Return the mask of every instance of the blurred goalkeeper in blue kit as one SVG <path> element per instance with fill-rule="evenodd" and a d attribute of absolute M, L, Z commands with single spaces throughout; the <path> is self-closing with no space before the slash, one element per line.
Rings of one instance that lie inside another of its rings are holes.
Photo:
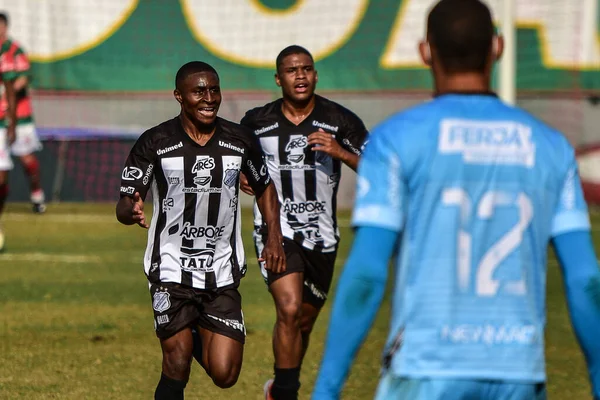
<path fill-rule="evenodd" d="M 588 210 L 582 192 L 574 150 L 563 135 L 522 110 L 503 103 L 489 90 L 492 67 L 503 51 L 503 39 L 496 35 L 489 8 L 478 0 L 440 0 L 428 15 L 426 40 L 419 47 L 422 58 L 432 71 L 435 85 L 435 99 L 389 117 L 373 131 L 358 169 L 357 195 L 352 221 L 356 236 L 337 289 L 324 355 L 312 399 L 338 399 L 355 355 L 372 324 L 384 295 L 390 257 L 394 257 L 394 283 L 389 337 L 384 351 L 382 374 L 375 399 L 445 400 L 464 399 L 546 399 L 544 342 L 547 247 L 550 242 L 561 266 L 572 324 L 586 360 L 595 400 L 600 398 L 600 272 L 591 238 Z"/>

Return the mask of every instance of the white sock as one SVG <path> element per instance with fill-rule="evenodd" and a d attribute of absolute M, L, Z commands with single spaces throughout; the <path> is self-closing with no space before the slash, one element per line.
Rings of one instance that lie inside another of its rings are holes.
<path fill-rule="evenodd" d="M 43 190 L 39 189 L 40 190 L 33 191 L 31 194 L 31 202 L 37 204 L 46 202 L 45 201 L 45 196 Z"/>

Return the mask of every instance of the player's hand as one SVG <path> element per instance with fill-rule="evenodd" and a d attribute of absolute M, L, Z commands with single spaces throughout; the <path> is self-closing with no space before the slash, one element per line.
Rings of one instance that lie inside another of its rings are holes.
<path fill-rule="evenodd" d="M 308 136 L 308 144 L 313 146 L 311 150 L 323 152 L 329 155 L 334 159 L 338 159 L 342 158 L 344 150 L 335 139 L 332 135 L 319 128 L 318 131 L 313 133 Z"/>
<path fill-rule="evenodd" d="M 6 134 L 7 132 L 7 137 L 6 139 L 9 146 L 13 144 L 15 142 L 16 138 L 16 129 L 15 125 L 11 123 L 7 127 Z"/>
<path fill-rule="evenodd" d="M 144 203 L 140 196 L 139 192 L 136 192 L 133 197 L 132 212 L 132 217 L 133 221 L 143 228 L 147 228 L 149 227 L 146 221 L 145 215 L 143 210 L 144 206 Z"/>
<path fill-rule="evenodd" d="M 245 193 L 249 195 L 254 196 L 254 194 L 253 190 L 249 185 L 247 177 L 242 173 L 240 173 L 240 189 Z"/>
<path fill-rule="evenodd" d="M 283 249 L 283 241 L 281 236 L 277 235 L 269 235 L 267 241 L 260 258 L 257 260 L 260 262 L 264 262 L 266 269 L 274 273 L 281 273 L 285 271 L 286 267 L 286 260 L 285 253 Z"/>

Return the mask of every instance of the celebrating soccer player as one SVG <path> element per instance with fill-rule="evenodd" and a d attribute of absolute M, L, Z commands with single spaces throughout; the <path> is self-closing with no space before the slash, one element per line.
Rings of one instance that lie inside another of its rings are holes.
<path fill-rule="evenodd" d="M 18 157 L 30 182 L 30 197 L 34 213 L 44 213 L 46 209 L 45 202 L 45 196 L 41 186 L 40 170 L 39 161 L 34 153 L 42 149 L 42 145 L 37 135 L 35 126 L 33 121 L 32 104 L 28 88 L 30 79 L 30 64 L 27 55 L 17 42 L 9 38 L 7 33 L 8 25 L 8 15 L 0 12 L 0 45 L 2 49 L 2 54 L 6 54 L 13 64 L 12 69 L 11 79 L 16 97 L 16 137 L 10 148 L 11 153 Z M 7 99 L 4 95 L 0 103 L 0 120 L 6 119 Z"/>
<path fill-rule="evenodd" d="M 546 399 L 544 347 L 547 244 L 551 242 L 562 267 L 571 319 L 588 364 L 594 395 L 600 399 L 600 273 L 590 235 L 588 211 L 582 193 L 574 150 L 563 135 L 522 110 L 503 103 L 490 89 L 491 68 L 503 51 L 503 39 L 495 34 L 490 9 L 480 0 L 440 0 L 428 15 L 426 41 L 420 44 L 420 55 L 433 72 L 436 99 L 390 117 L 374 130 L 359 166 L 357 197 L 352 219 L 357 233 L 336 293 L 324 356 L 313 395 L 314 400 L 338 399 L 356 352 L 372 324 L 383 297 L 388 271 L 388 261 L 397 248 L 399 252 L 395 265 L 393 312 L 377 399 L 447 400 L 468 399 Z"/>
<path fill-rule="evenodd" d="M 281 222 L 287 264 L 284 272 L 273 271 L 261 266 L 262 272 L 275 303 L 277 317 L 273 337 L 273 347 L 275 362 L 275 378 L 265 385 L 266 399 L 285 400 L 296 399 L 298 395 L 300 367 L 309 342 L 309 337 L 318 315 L 326 300 L 332 279 L 339 237 L 336 215 L 336 197 L 343 162 L 355 171 L 368 133 L 361 119 L 340 105 L 314 93 L 318 78 L 312 55 L 304 48 L 294 45 L 282 50 L 276 60 L 275 82 L 282 90 L 282 98 L 247 112 L 241 123 L 251 128 L 260 141 L 270 176 L 274 180 L 281 205 Z M 258 255 L 262 250 L 265 236 L 269 232 L 261 211 L 255 208 L 255 245 Z M 242 175 L 242 189 L 252 195 L 252 189 L 245 184 Z"/>
<path fill-rule="evenodd" d="M 267 172 L 258 140 L 244 127 L 217 117 L 221 99 L 219 76 L 210 65 L 197 61 L 185 64 L 177 72 L 174 95 L 181 107 L 180 115 L 143 133 L 131 150 L 122 173 L 121 196 L 116 209 L 117 218 L 122 224 L 149 227 L 144 210 L 144 197 L 152 189 L 153 211 L 144 263 L 152 298 L 156 334 L 160 340 L 163 355 L 162 375 L 155 393 L 156 400 L 183 400 L 185 386 L 189 377 L 192 355 L 198 360 L 217 386 L 224 388 L 234 386 L 240 372 L 246 331 L 242 311 L 238 284 L 247 269 L 241 235 L 240 210 L 238 206 L 240 172 L 246 173 L 248 183 L 257 196 L 257 204 L 265 218 L 269 233 L 261 258 L 269 269 L 280 272 L 285 266 L 276 190 Z"/>

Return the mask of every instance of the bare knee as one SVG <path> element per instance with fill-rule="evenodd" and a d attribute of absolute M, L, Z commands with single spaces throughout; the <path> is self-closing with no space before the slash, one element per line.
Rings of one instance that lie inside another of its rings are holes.
<path fill-rule="evenodd" d="M 238 379 L 241 369 L 242 360 L 241 356 L 233 356 L 224 358 L 220 357 L 217 359 L 213 359 L 209 366 L 208 373 L 216 386 L 224 389 L 229 388 L 235 385 Z"/>
<path fill-rule="evenodd" d="M 227 370 L 226 369 L 222 369 L 215 371 L 211 371 L 211 378 L 216 386 L 221 387 L 219 388 L 225 389 L 230 388 L 235 385 L 238 379 L 239 375 L 239 369 L 231 368 Z"/>
<path fill-rule="evenodd" d="M 191 366 L 192 354 L 192 346 L 191 335 L 187 332 L 182 331 L 171 338 L 161 341 L 161 345 L 163 352 L 163 360 L 162 364 L 163 372 L 168 376 L 174 379 L 183 380 L 187 380 L 189 376 Z"/>
<path fill-rule="evenodd" d="M 302 314 L 301 299 L 293 295 L 286 295 L 288 294 L 282 296 L 277 302 L 277 322 L 283 325 L 292 327 L 300 328 L 302 320 Z"/>
<path fill-rule="evenodd" d="M 172 352 L 170 353 L 165 353 L 163 357 L 163 371 L 166 375 L 175 379 L 183 380 L 187 380 L 189 376 L 191 365 L 191 358 L 182 353 L 178 352 Z"/>
<path fill-rule="evenodd" d="M 204 340 L 206 352 L 206 371 L 216 386 L 224 389 L 229 388 L 235 385 L 240 374 L 243 357 L 243 343 L 242 343 L 231 338 L 202 329 L 201 334 Z"/>

